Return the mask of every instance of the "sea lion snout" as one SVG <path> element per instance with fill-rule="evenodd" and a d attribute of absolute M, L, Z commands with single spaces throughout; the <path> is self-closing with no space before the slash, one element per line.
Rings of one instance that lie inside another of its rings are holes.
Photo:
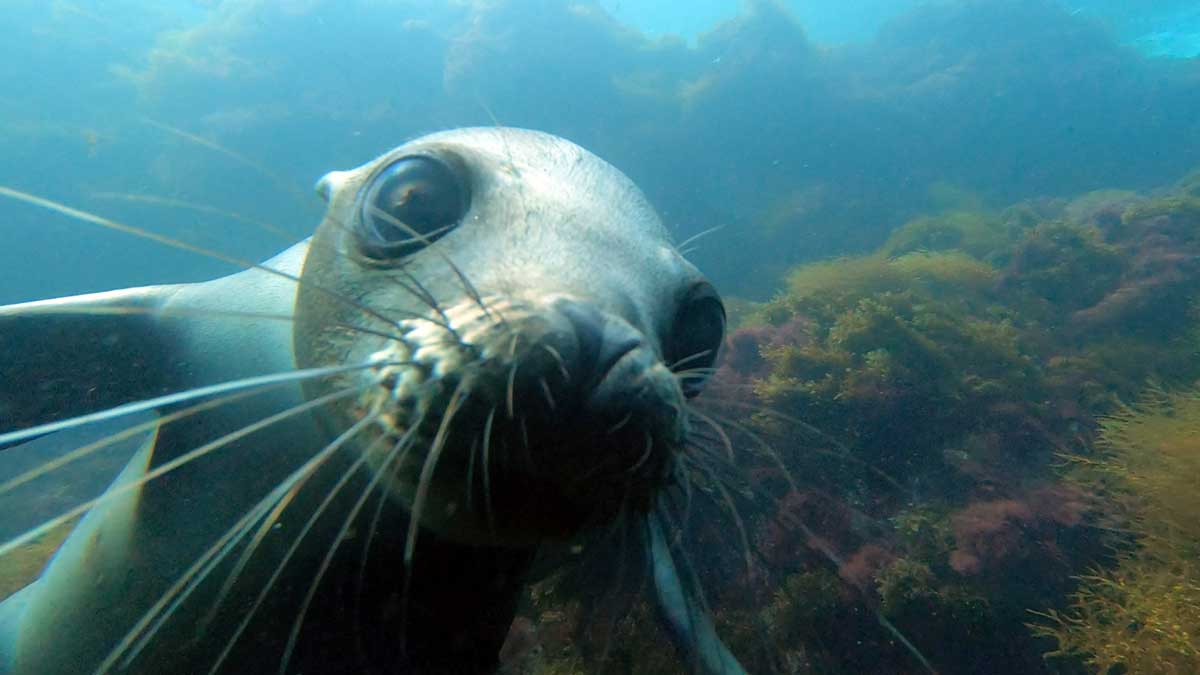
<path fill-rule="evenodd" d="M 675 456 L 685 436 L 682 390 L 674 374 L 660 360 L 652 344 L 633 325 L 586 302 L 562 298 L 554 303 L 553 310 L 565 317 L 575 333 L 577 348 L 570 387 L 579 404 L 574 412 L 576 441 L 555 449 L 562 483 L 568 493 L 585 502 L 607 499 L 612 495 L 600 495 L 596 485 L 611 484 L 611 488 L 643 501 L 668 480 Z"/>

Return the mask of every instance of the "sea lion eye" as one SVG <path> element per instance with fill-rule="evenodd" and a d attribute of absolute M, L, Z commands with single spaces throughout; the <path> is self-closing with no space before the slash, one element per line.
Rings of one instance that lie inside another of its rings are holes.
<path fill-rule="evenodd" d="M 715 289 L 707 283 L 701 283 L 692 287 L 679 306 L 667 344 L 667 360 L 672 370 L 679 374 L 683 392 L 686 397 L 691 398 L 699 394 L 708 378 L 715 363 L 724 334 L 726 316 L 723 304 Z"/>
<path fill-rule="evenodd" d="M 445 161 L 426 155 L 413 155 L 398 159 L 377 174 L 360 197 L 360 207 L 358 232 L 363 254 L 376 259 L 394 259 L 414 253 L 449 232 L 461 220 L 469 205 L 469 192 L 458 171 Z"/>

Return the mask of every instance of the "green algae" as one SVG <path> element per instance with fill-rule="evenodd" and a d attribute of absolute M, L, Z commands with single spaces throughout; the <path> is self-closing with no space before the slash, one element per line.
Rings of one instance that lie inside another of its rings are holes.
<path fill-rule="evenodd" d="M 1046 656 L 1080 656 L 1098 672 L 1179 673 L 1200 671 L 1200 518 L 1200 493 L 1194 488 L 1200 479 L 1200 390 L 1169 392 L 1152 388 L 1134 404 L 1102 419 L 1098 454 L 1072 456 L 1076 479 L 1113 505 L 1111 525 L 1133 536 L 1134 542 L 1120 551 L 1113 566 L 1096 569 L 1080 578 L 1080 584 L 1066 609 L 1041 612 L 1043 621 L 1032 626 L 1036 634 L 1055 640 L 1059 647 Z"/>

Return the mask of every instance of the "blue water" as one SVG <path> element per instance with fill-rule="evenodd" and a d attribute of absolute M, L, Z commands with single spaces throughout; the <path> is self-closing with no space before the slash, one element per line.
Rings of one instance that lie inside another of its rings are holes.
<path fill-rule="evenodd" d="M 801 259 L 872 247 L 907 216 L 928 206 L 929 185 L 948 183 L 1002 205 L 1029 196 L 1162 184 L 1196 164 L 1196 89 L 1188 78 L 1198 33 L 1196 11 L 1189 3 L 1080 2 L 844 3 L 701 2 L 681 4 L 638 2 L 561 3 L 531 0 L 490 4 L 403 2 L 58 2 L 7 2 L 0 50 L 5 107 L 0 129 L 0 182 L 209 243 L 228 243 L 232 232 L 246 257 L 265 257 L 282 242 L 233 221 L 97 196 L 106 192 L 132 193 L 202 203 L 305 232 L 317 218 L 315 200 L 300 196 L 327 169 L 351 167 L 417 133 L 454 126 L 503 124 L 540 128 L 568 136 L 616 163 L 635 178 L 682 237 L 717 225 L 750 247 L 761 238 L 754 223 L 790 207 L 812 215 L 801 230 L 770 243 L 767 260 L 699 249 L 698 261 L 729 288 L 761 297 L 779 271 Z M 7 279 L 0 300 L 10 301 L 121 285 L 210 276 L 229 269 L 5 202 L 0 213 L 16 234 L 0 255 Z M 149 122 L 197 134 L 268 166 L 275 179 Z"/>
<path fill-rule="evenodd" d="M 689 256 L 733 302 L 765 300 L 777 294 L 789 269 L 806 262 L 876 250 L 896 228 L 917 216 L 962 209 L 995 214 L 1012 205 L 1061 210 L 1068 199 L 1099 189 L 1158 191 L 1200 168 L 1200 7 L 1190 1 L 1054 0 L 789 0 L 655 2 L 632 0 L 208 0 L 6 0 L 0 14 L 0 185 L 244 261 L 262 260 L 312 232 L 323 212 L 311 186 L 326 171 L 353 168 L 419 134 L 452 127 L 502 125 L 540 129 L 571 139 L 618 166 L 642 188 L 679 241 L 706 231 Z M 0 304 L 145 284 L 206 280 L 241 266 L 0 196 Z M 940 646 L 925 641 L 921 650 L 936 657 Z"/>

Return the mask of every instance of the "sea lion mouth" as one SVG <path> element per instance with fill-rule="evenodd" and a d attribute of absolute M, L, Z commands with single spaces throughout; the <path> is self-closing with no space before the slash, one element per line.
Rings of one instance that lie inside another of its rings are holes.
<path fill-rule="evenodd" d="M 421 524 L 454 541 L 513 544 L 572 535 L 592 522 L 608 522 L 623 509 L 648 510 L 657 491 L 669 483 L 686 434 L 681 385 L 642 334 L 627 322 L 578 299 L 560 297 L 538 303 L 496 298 L 461 303 L 444 310 L 445 320 L 412 319 L 400 323 L 400 336 L 371 357 L 381 364 L 369 374 L 377 383 L 356 404 L 353 417 L 376 416 L 378 434 L 369 461 L 389 485 L 391 494 L 419 517 Z"/>

